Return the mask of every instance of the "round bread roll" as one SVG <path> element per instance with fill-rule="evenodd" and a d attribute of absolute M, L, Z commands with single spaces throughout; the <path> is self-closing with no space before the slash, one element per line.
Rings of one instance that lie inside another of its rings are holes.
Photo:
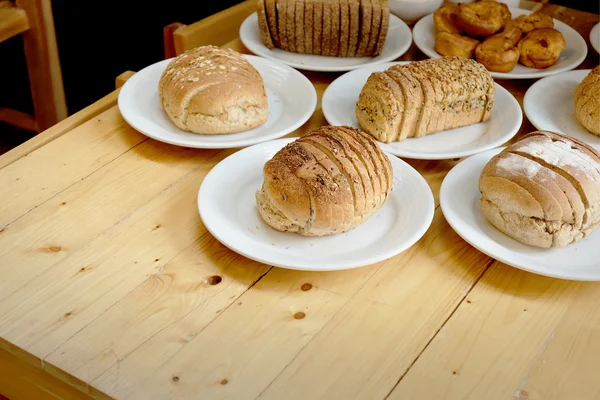
<path fill-rule="evenodd" d="M 536 131 L 527 135 L 495 156 L 487 163 L 480 176 L 479 189 L 481 193 L 480 206 L 482 212 L 489 222 L 506 235 L 524 244 L 544 248 L 560 248 L 576 242 L 592 233 L 600 224 L 600 153 L 586 144 L 573 138 L 557 133 L 545 131 Z"/>
<path fill-rule="evenodd" d="M 305 236 L 322 236 L 340 233 L 353 229 L 365 221 L 385 203 L 392 188 L 393 169 L 390 161 L 371 136 L 361 131 L 347 126 L 323 126 L 288 144 L 274 155 L 264 166 L 264 179 L 262 187 L 256 194 L 256 200 L 260 216 L 268 225 L 277 230 L 285 232 L 292 232 Z"/>
<path fill-rule="evenodd" d="M 578 86 L 574 94 L 575 110 L 575 114 L 577 119 L 586 129 L 592 133 L 600 136 L 600 66 L 597 66 L 588 74 Z"/>
<path fill-rule="evenodd" d="M 261 75 L 243 55 L 230 49 L 224 49 L 214 46 L 201 46 L 185 52 L 176 57 L 170 62 L 160 78 L 158 88 L 161 106 L 173 123 L 181 129 L 198 134 L 227 134 L 249 130 L 264 124 L 268 118 L 268 100 Z"/>

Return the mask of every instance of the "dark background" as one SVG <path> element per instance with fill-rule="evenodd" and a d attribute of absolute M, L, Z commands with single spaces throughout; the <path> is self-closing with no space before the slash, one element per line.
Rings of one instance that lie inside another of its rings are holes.
<path fill-rule="evenodd" d="M 172 22 L 190 24 L 236 4 L 242 0 L 187 1 L 173 0 L 158 2 L 153 6 L 149 1 L 133 0 L 117 2 L 99 1 L 52 0 L 58 47 L 69 114 L 74 113 L 114 90 L 114 78 L 126 70 L 137 71 L 150 64 L 164 59 L 162 28 Z M 0 107 L 10 107 L 29 113 L 33 112 L 21 35 L 0 43 L 0 75 L 2 82 L 0 93 Z M 32 133 L 21 131 L 0 122 L 0 153 L 30 138 Z M 596 0 L 550 0 L 552 4 L 564 5 L 573 8 L 599 13 L 600 2 Z"/>

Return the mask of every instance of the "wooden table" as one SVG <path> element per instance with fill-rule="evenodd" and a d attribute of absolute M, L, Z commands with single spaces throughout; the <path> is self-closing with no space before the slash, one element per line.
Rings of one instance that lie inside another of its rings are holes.
<path fill-rule="evenodd" d="M 465 399 L 600 399 L 600 284 L 558 280 L 535 275 L 498 263 L 467 244 L 448 226 L 438 205 L 430 230 L 414 247 L 387 261 L 344 272 L 313 273 L 284 270 L 248 260 L 225 248 L 207 232 L 196 211 L 197 190 L 208 170 L 235 150 L 202 150 L 181 148 L 154 141 L 127 126 L 116 107 L 117 90 L 0 158 L 0 380 L 0 392 L 12 399 L 74 398 L 163 399 Z M 547 4 L 542 10 L 573 26 L 586 38 L 600 17 Z M 457 161 L 409 161 L 426 177 L 438 201 L 440 183 Z M 337 74 L 306 73 L 320 94 Z M 520 100 L 533 81 L 500 81 Z M 326 123 L 320 109 L 294 136 Z M 598 66 L 598 54 L 590 46 L 589 57 L 579 68 Z M 519 136 L 534 129 L 525 119 Z M 238 40 L 227 46 L 246 52 Z M 423 57 L 412 49 L 405 58 Z"/>

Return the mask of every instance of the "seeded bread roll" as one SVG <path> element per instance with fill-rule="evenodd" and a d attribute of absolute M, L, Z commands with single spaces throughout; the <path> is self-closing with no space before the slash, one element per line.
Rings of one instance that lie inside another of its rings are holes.
<path fill-rule="evenodd" d="M 200 134 L 228 134 L 252 129 L 265 123 L 268 117 L 268 100 L 261 75 L 244 56 L 230 49 L 225 50 L 214 46 L 201 46 L 181 54 L 170 62 L 160 78 L 158 89 L 162 108 L 174 124 L 181 129 Z"/>
<path fill-rule="evenodd" d="M 397 64 L 382 72 L 372 73 L 363 87 L 356 104 L 355 111 L 360 128 L 381 142 L 387 143 L 425 136 L 425 135 L 489 120 L 494 103 L 495 84 L 488 70 L 482 65 L 473 60 L 460 57 L 445 57 L 403 64 Z"/>
<path fill-rule="evenodd" d="M 256 194 L 257 207 L 261 218 L 274 229 L 285 232 L 292 232 L 305 236 L 322 236 L 340 233 L 353 229 L 371 217 L 386 201 L 392 188 L 393 172 L 391 162 L 371 137 L 356 129 L 344 126 L 323 126 L 287 145 L 274 155 L 264 166 L 264 179 L 262 187 Z"/>
<path fill-rule="evenodd" d="M 590 132 L 600 136 L 600 66 L 597 66 L 588 74 L 578 86 L 574 94 L 575 114 L 578 121 Z"/>
<path fill-rule="evenodd" d="M 568 136 L 548 131 L 536 131 L 527 135 L 495 156 L 487 163 L 480 176 L 479 189 L 481 193 L 480 204 L 481 211 L 490 223 L 506 235 L 524 244 L 544 248 L 561 248 L 585 238 L 600 226 L 600 153 L 584 143 Z"/>

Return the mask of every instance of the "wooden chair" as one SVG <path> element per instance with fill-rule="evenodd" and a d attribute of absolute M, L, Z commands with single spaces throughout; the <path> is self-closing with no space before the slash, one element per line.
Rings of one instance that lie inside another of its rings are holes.
<path fill-rule="evenodd" d="M 165 58 L 170 58 L 180 54 L 189 49 L 200 46 L 207 45 L 221 46 L 238 37 L 240 26 L 244 20 L 256 10 L 256 0 L 248 0 L 189 25 L 185 25 L 177 22 L 167 25 L 163 30 L 164 48 Z"/>
<path fill-rule="evenodd" d="M 0 121 L 5 122 L 23 129 L 36 132 L 41 132 L 67 117 L 67 111 L 61 69 L 58 54 L 52 11 L 50 0 L 0 0 L 0 42 L 20 34 L 23 35 L 24 48 L 34 108 L 34 116 L 16 110 L 5 108 L 0 108 Z"/>

